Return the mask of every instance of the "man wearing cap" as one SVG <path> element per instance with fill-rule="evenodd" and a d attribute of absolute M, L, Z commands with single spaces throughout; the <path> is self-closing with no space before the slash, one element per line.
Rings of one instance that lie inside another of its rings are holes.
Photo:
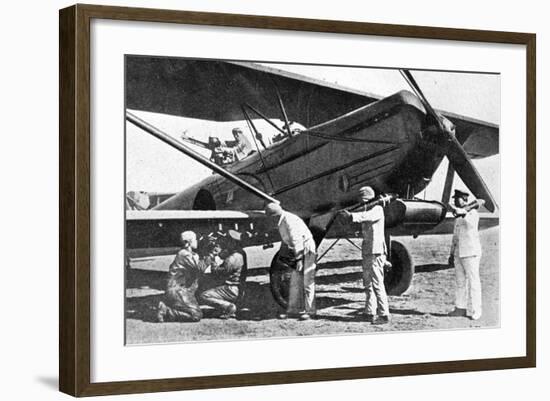
<path fill-rule="evenodd" d="M 197 253 L 194 252 L 198 245 L 196 235 L 193 231 L 186 231 L 181 233 L 180 237 L 182 244 L 182 248 L 176 255 L 169 268 L 169 277 L 165 294 L 165 302 L 160 302 L 158 306 L 157 315 L 158 322 L 171 321 L 181 321 L 198 322 L 203 316 L 195 295 L 198 285 L 199 278 L 209 265 L 211 257 L 207 257 L 205 261 L 201 261 Z"/>
<path fill-rule="evenodd" d="M 225 237 L 219 239 L 218 244 L 221 249 L 219 255 L 223 262 L 219 264 L 215 263 L 211 264 L 211 272 L 223 280 L 223 284 L 207 290 L 203 292 L 199 295 L 199 300 L 203 303 L 221 311 L 220 319 L 224 319 L 235 318 L 237 310 L 237 305 L 242 298 L 246 277 L 246 256 L 240 244 L 241 236 L 239 232 L 233 230 L 229 230 Z"/>
<path fill-rule="evenodd" d="M 224 141 L 224 146 L 219 147 L 230 162 L 237 161 L 244 159 L 247 155 L 246 149 L 246 145 L 243 134 L 242 130 L 238 127 L 232 129 L 232 133 L 234 140 L 228 140 Z"/>
<path fill-rule="evenodd" d="M 365 312 L 364 312 L 366 320 L 374 324 L 387 324 L 390 320 L 390 316 L 388 299 L 384 284 L 384 267 L 386 263 L 387 245 L 386 247 L 384 227 L 385 221 L 383 206 L 377 205 L 368 211 L 365 206 L 363 211 L 351 213 L 346 210 L 341 212 L 348 221 L 361 224 L 363 240 L 362 245 L 362 257 L 363 277 L 366 299 Z M 359 189 L 360 200 L 364 205 L 375 198 L 375 192 L 371 187 L 366 186 Z"/>
<path fill-rule="evenodd" d="M 479 271 L 479 265 L 482 252 L 478 229 L 479 215 L 476 209 L 485 203 L 482 199 L 467 205 L 469 194 L 456 189 L 453 196 L 455 205 L 449 205 L 455 217 L 455 222 L 450 254 L 449 259 L 449 265 L 455 267 L 456 288 L 455 297 L 455 308 L 448 316 L 466 316 L 474 320 L 480 319 L 482 312 L 482 292 Z"/>
<path fill-rule="evenodd" d="M 265 209 L 266 214 L 278 228 L 282 242 L 278 255 L 283 255 L 291 256 L 294 261 L 291 274 L 288 305 L 286 313 L 279 314 L 279 318 L 284 319 L 288 317 L 297 317 L 301 320 L 308 320 L 315 316 L 315 280 L 316 258 L 316 246 L 311 233 L 305 222 L 297 216 L 287 211 L 284 211 L 280 205 L 276 203 L 269 203 Z"/>

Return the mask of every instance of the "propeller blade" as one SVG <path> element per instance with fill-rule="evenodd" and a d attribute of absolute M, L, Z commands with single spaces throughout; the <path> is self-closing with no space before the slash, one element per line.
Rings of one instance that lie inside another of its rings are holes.
<path fill-rule="evenodd" d="M 455 127 L 451 122 L 436 112 L 426 98 L 410 71 L 402 69 L 400 72 L 422 103 L 428 114 L 432 116 L 438 124 L 442 134 L 445 135 L 448 145 L 446 155 L 451 165 L 467 187 L 468 187 L 475 197 L 485 201 L 485 206 L 490 212 L 494 212 L 496 203 L 489 190 L 470 158 L 456 138 L 454 132 Z"/>
<path fill-rule="evenodd" d="M 442 124 L 441 117 L 432 107 L 423 93 L 416 81 L 412 75 L 409 70 L 399 69 L 401 74 L 415 93 L 415 94 L 421 101 L 428 114 L 430 114 L 439 124 L 441 129 L 445 129 L 444 125 Z"/>
<path fill-rule="evenodd" d="M 461 145 L 454 136 L 450 135 L 451 140 L 446 155 L 452 167 L 476 198 L 485 200 L 485 206 L 490 212 L 494 212 L 496 203 L 489 190 L 478 171 Z"/>

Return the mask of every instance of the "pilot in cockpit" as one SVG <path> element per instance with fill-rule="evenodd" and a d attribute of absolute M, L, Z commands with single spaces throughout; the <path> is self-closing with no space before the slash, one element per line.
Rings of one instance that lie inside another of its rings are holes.
<path fill-rule="evenodd" d="M 252 151 L 251 145 L 243 134 L 241 129 L 237 127 L 232 130 L 234 140 L 220 141 L 219 137 L 209 137 L 208 148 L 212 151 L 210 159 L 218 165 L 223 166 L 230 164 L 243 159 L 249 155 Z"/>

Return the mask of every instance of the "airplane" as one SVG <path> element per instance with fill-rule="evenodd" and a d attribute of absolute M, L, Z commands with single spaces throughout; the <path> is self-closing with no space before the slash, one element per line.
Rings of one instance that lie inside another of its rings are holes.
<path fill-rule="evenodd" d="M 413 92 L 403 90 L 386 97 L 378 97 L 259 64 L 213 60 L 137 56 L 126 58 L 126 120 L 212 170 L 213 174 L 169 197 L 149 210 L 126 210 L 126 248 L 128 257 L 174 253 L 178 245 L 178 234 L 184 230 L 193 230 L 202 235 L 222 235 L 229 228 L 243 232 L 243 246 L 271 245 L 280 240 L 276 228 L 267 226 L 263 210 L 265 202 L 278 202 L 286 209 L 298 215 L 309 225 L 318 246 L 326 238 L 348 238 L 357 236 L 359 227 L 341 224 L 337 216 L 341 209 L 352 210 L 358 206 L 357 189 L 368 184 L 384 202 L 390 265 L 385 273 L 385 284 L 389 295 L 400 295 L 410 287 L 415 266 L 406 247 L 392 237 L 452 233 L 452 219 L 446 216 L 455 171 L 475 197 L 485 201 L 485 209 L 492 214 L 480 224 L 484 229 L 497 225 L 496 202 L 471 159 L 496 155 L 499 148 L 499 129 L 497 125 L 433 108 L 409 70 L 399 70 Z M 208 147 L 208 143 L 184 135 L 178 139 L 164 132 L 136 115 L 137 110 L 218 122 L 247 121 L 255 147 L 247 141 L 245 156 L 223 161 L 205 157 L 188 145 Z M 441 200 L 425 200 L 414 197 L 428 185 L 434 173 L 445 157 L 450 161 Z M 278 267 L 276 254 L 270 266 L 270 286 L 275 300 L 284 307 L 288 296 L 288 272 Z M 258 119 L 270 125 L 279 133 L 272 144 L 266 145 L 257 126 Z M 295 122 L 305 129 L 290 129 Z M 274 123 L 275 119 L 286 122 L 282 127 Z"/>

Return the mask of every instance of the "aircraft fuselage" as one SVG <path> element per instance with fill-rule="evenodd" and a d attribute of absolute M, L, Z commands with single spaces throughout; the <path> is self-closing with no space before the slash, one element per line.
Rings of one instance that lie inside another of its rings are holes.
<path fill-rule="evenodd" d="M 257 151 L 245 159 L 228 166 L 228 170 L 280 200 L 282 206 L 306 219 L 313 215 L 348 206 L 357 202 L 357 191 L 361 186 L 370 185 L 379 193 L 395 193 L 406 199 L 422 190 L 427 184 L 443 157 L 442 151 L 426 137 L 426 116 L 420 101 L 409 92 L 403 91 L 316 126 L 262 151 L 261 158 Z M 155 207 L 159 210 L 256 210 L 264 208 L 264 201 L 219 175 L 213 174 Z"/>

